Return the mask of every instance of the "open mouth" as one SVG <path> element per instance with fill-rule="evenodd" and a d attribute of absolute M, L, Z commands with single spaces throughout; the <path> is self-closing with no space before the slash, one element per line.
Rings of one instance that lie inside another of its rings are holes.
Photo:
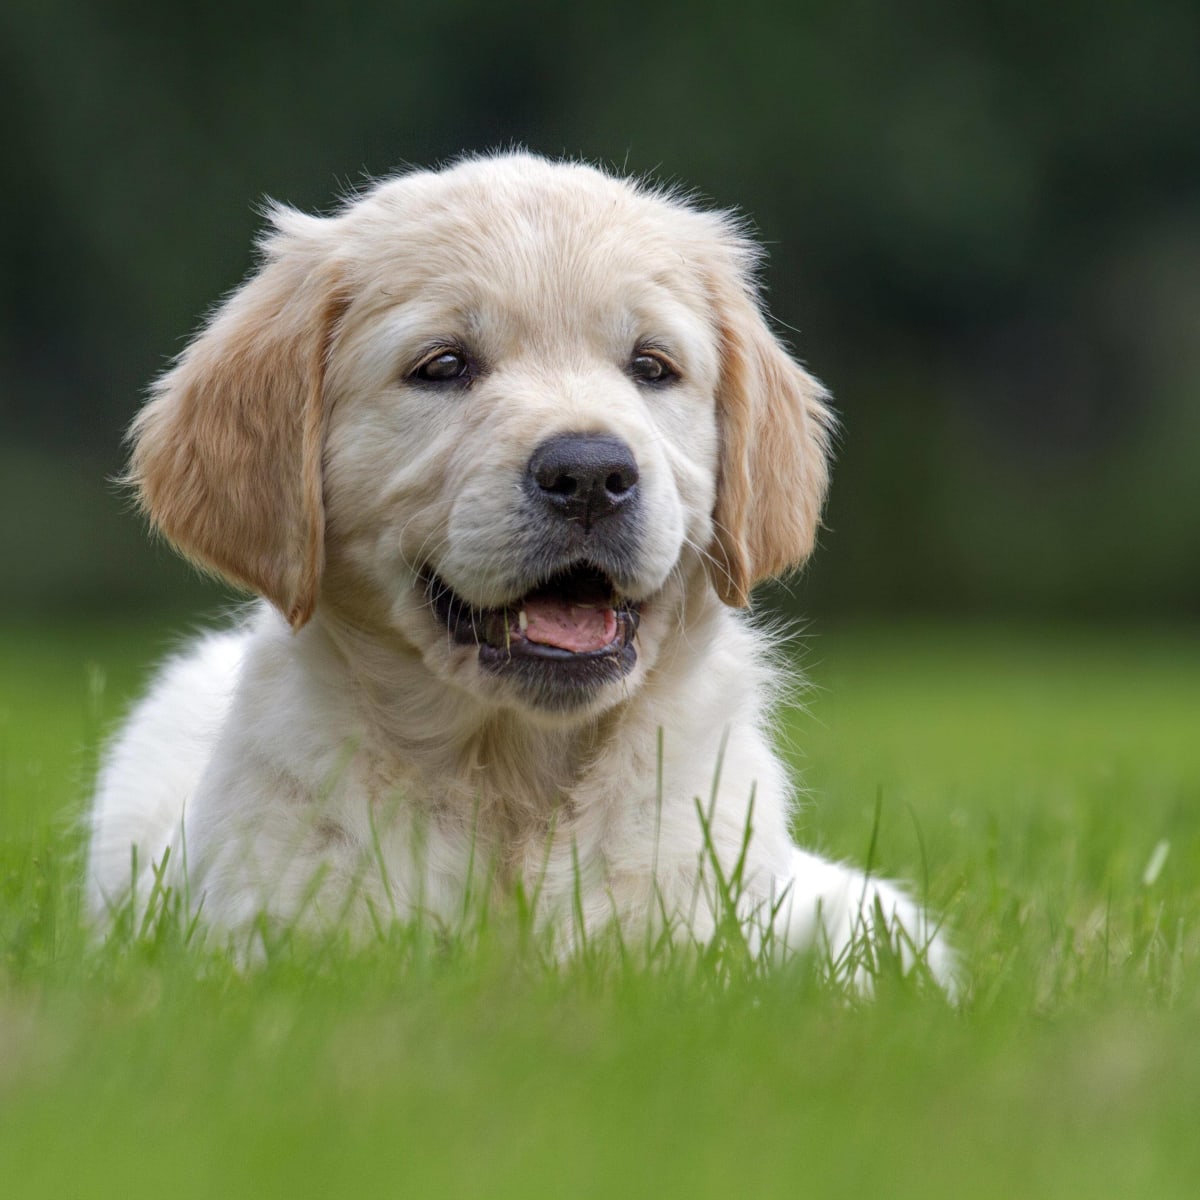
<path fill-rule="evenodd" d="M 488 609 L 471 606 L 434 574 L 426 578 L 426 593 L 430 606 L 456 643 L 479 646 L 479 664 L 492 673 L 510 675 L 530 693 L 536 702 L 562 707 L 582 703 L 593 689 L 629 673 L 636 661 L 635 637 L 639 620 L 639 605 L 620 597 L 610 578 L 602 570 L 580 563 L 559 573 L 507 605 Z"/>

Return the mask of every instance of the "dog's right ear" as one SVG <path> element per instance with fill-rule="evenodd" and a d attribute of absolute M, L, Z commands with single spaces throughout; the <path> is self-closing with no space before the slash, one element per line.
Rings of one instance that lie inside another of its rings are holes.
<path fill-rule="evenodd" d="M 153 524 L 189 559 L 272 602 L 296 629 L 307 621 L 315 608 L 324 564 L 324 515 L 321 463 L 327 418 L 325 369 L 348 299 L 337 263 L 331 259 L 321 234 L 325 221 L 278 209 L 273 215 L 275 230 L 263 240 L 263 261 L 256 273 L 224 302 L 167 373 L 154 386 L 152 396 L 129 431 L 133 446 L 129 478 Z"/>

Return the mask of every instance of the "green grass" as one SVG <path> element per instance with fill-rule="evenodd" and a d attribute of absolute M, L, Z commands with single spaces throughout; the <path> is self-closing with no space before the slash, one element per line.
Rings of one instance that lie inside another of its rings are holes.
<path fill-rule="evenodd" d="M 86 629 L 0 632 L 0 1191 L 8 1197 L 196 1196 L 733 1197 L 747 1196 L 1194 1197 L 1200 1170 L 1200 640 L 1193 634 L 907 629 L 831 631 L 806 643 L 815 689 L 785 723 L 791 752 L 813 795 L 798 832 L 806 843 L 863 862 L 879 804 L 878 867 L 914 881 L 949 917 L 972 974 L 974 990 L 958 1012 L 914 988 L 889 984 L 871 1005 L 848 1002 L 800 969 L 723 980 L 704 963 L 682 958 L 657 971 L 586 966 L 549 971 L 503 920 L 472 952 L 414 929 L 356 953 L 330 946 L 284 951 L 251 975 L 169 936 L 119 951 L 90 947 L 77 926 L 77 819 L 98 744 L 167 640 L 157 631 Z"/>

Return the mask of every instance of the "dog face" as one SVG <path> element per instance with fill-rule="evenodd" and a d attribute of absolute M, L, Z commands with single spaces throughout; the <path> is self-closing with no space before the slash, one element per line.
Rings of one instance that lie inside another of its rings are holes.
<path fill-rule="evenodd" d="M 583 167 L 518 156 L 468 161 L 442 173 L 415 173 L 384 183 L 328 219 L 276 209 L 262 269 L 231 297 L 163 380 L 136 423 L 133 474 L 150 517 L 191 557 L 271 599 L 297 628 L 320 607 L 421 658 L 430 673 L 486 701 L 541 714 L 591 714 L 636 690 L 693 581 L 705 576 L 725 603 L 743 605 L 754 582 L 800 562 L 811 549 L 825 486 L 828 418 L 820 389 L 779 347 L 760 315 L 748 278 L 755 254 L 730 221 Z"/>

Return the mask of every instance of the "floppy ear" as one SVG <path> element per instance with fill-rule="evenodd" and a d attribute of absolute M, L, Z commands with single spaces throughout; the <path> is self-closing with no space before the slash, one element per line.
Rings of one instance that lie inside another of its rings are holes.
<path fill-rule="evenodd" d="M 801 564 L 812 551 L 828 483 L 830 442 L 834 421 L 823 386 L 793 361 L 769 329 L 751 292 L 734 273 L 722 271 L 713 288 L 722 359 L 717 406 L 721 441 L 713 542 L 709 549 L 710 574 L 719 597 L 729 606 L 746 607 L 753 585 Z"/>
<path fill-rule="evenodd" d="M 154 386 L 152 396 L 131 427 L 133 450 L 129 478 L 154 525 L 189 559 L 270 600 L 296 629 L 305 624 L 315 608 L 324 564 L 324 514 L 321 461 L 327 415 L 324 376 L 331 345 L 347 301 L 339 286 L 338 271 L 301 228 L 316 228 L 316 220 L 277 211 L 275 225 L 293 224 L 290 233 L 279 228 L 264 241 L 264 261 L 258 272 L 224 302 L 170 370 Z"/>

